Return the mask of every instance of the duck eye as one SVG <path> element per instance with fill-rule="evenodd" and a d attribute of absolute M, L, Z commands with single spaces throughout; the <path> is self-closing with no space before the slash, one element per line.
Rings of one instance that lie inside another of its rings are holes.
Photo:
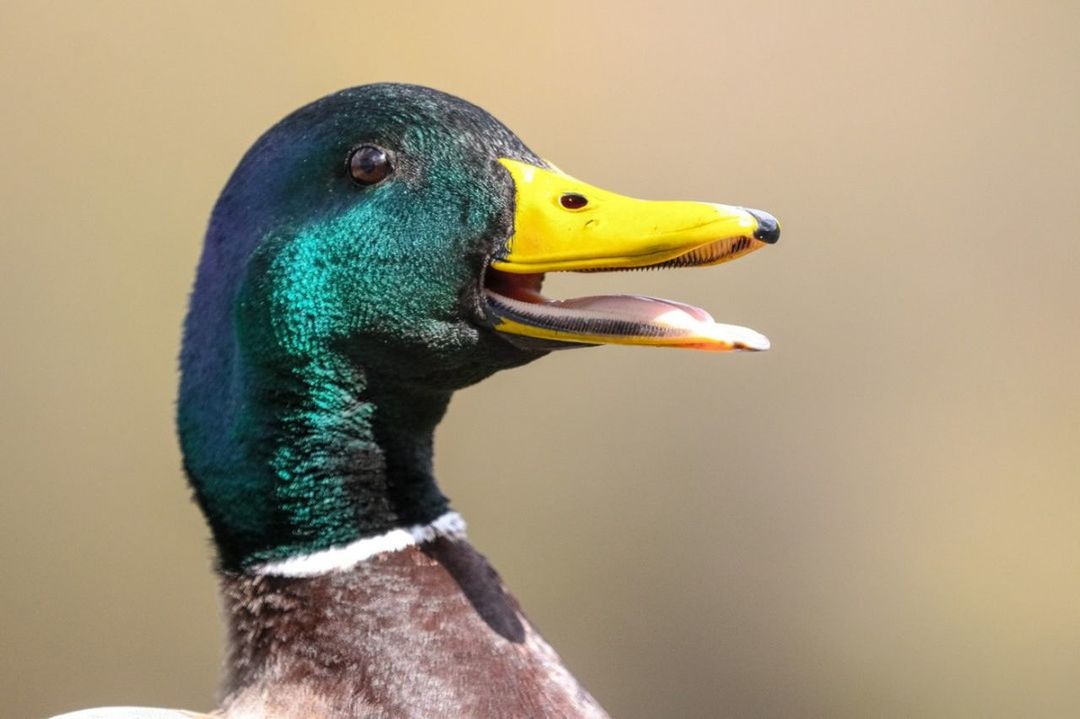
<path fill-rule="evenodd" d="M 360 185 L 370 185 L 380 182 L 391 172 L 391 165 L 387 153 L 381 148 L 371 145 L 362 145 L 354 150 L 351 154 L 348 161 L 350 176 Z"/>
<path fill-rule="evenodd" d="M 578 193 L 565 193 L 560 198 L 560 203 L 564 208 L 573 210 L 580 209 L 586 206 L 588 202 L 588 200 L 585 196 Z"/>

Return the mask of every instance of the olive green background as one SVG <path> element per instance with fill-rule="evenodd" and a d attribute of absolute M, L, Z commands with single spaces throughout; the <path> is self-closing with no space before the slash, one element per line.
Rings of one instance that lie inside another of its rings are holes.
<path fill-rule="evenodd" d="M 729 266 L 682 272 L 550 277 L 550 295 L 645 292 L 706 306 L 719 320 L 753 326 L 774 340 L 770 353 L 733 356 L 627 347 L 565 352 L 458 394 L 437 437 L 437 474 L 484 550 L 582 682 L 618 717 L 1060 717 L 1080 715 L 1080 7 L 1076 2 L 822 2 L 267 3 L 11 2 L 0 3 L 0 567 L 0 715 L 27 718 L 94 704 L 136 703 L 212 708 L 222 643 L 207 532 L 184 486 L 172 424 L 179 328 L 208 211 L 235 162 L 260 132 L 298 105 L 345 86 L 388 79 L 426 84 L 469 98 L 499 116 L 536 150 L 581 179 L 634 196 L 709 200 L 767 208 L 785 224 L 781 243 Z"/>

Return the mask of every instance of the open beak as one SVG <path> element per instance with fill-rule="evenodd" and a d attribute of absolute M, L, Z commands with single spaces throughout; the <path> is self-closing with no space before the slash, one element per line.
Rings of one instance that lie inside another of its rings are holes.
<path fill-rule="evenodd" d="M 603 271 L 712 265 L 729 261 L 779 240 L 780 229 L 775 217 L 757 210 L 699 202 L 662 202 L 638 200 L 602 190 L 561 173 L 514 160 L 499 159 L 514 179 L 515 193 L 514 230 L 505 247 L 499 249 L 485 275 L 485 296 L 498 331 L 559 346 L 622 344 L 680 347 L 716 351 L 769 349 L 769 339 L 748 328 L 717 323 L 705 310 L 681 303 L 651 297 L 620 295 L 548 300 L 539 291 L 546 271 Z"/>

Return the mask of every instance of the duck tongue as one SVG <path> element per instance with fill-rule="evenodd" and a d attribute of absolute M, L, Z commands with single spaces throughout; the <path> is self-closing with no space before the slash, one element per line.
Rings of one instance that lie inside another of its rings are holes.
<path fill-rule="evenodd" d="M 604 295 L 573 298 L 564 300 L 547 300 L 546 304 L 565 309 L 582 310 L 601 315 L 608 315 L 615 319 L 682 328 L 696 327 L 700 323 L 714 323 L 712 316 L 703 309 L 691 305 L 654 297 L 630 295 Z"/>
<path fill-rule="evenodd" d="M 671 330 L 681 331 L 702 340 L 701 349 L 715 349 L 735 347 L 743 349 L 766 350 L 771 346 L 767 338 L 754 330 L 736 325 L 717 323 L 707 311 L 694 306 L 670 300 L 646 296 L 624 295 L 605 295 L 574 298 L 563 300 L 547 300 L 543 303 L 546 309 L 590 319 L 609 319 L 636 325 L 641 328 L 652 327 L 662 331 Z"/>
<path fill-rule="evenodd" d="M 564 342 L 579 341 L 586 344 L 635 344 L 678 347 L 715 351 L 746 350 L 766 350 L 771 345 L 766 337 L 748 328 L 715 322 L 710 314 L 701 308 L 674 301 L 646 296 L 624 295 L 587 296 L 561 300 L 549 300 L 534 289 L 512 286 L 513 296 L 501 294 L 491 289 L 485 290 L 489 305 L 495 315 L 517 324 L 538 327 L 541 331 L 555 333 L 551 339 Z"/>

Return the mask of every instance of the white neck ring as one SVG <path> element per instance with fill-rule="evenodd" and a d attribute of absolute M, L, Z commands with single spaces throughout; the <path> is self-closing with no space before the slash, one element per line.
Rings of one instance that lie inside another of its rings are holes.
<path fill-rule="evenodd" d="M 396 528 L 380 535 L 360 539 L 348 544 L 308 554 L 296 555 L 254 566 L 247 571 L 257 575 L 291 577 L 311 577 L 338 571 L 345 571 L 375 556 L 431 542 L 438 538 L 461 540 L 466 538 L 466 522 L 457 512 L 447 512 L 429 523 L 405 528 Z"/>

